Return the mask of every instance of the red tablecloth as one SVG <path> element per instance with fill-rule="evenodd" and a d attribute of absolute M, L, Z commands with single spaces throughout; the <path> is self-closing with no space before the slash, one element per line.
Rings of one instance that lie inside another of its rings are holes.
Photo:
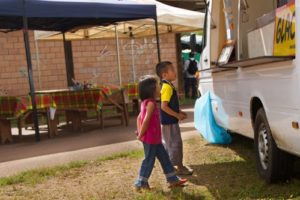
<path fill-rule="evenodd" d="M 109 96 L 120 90 L 120 88 L 114 87 L 102 87 L 99 89 L 92 89 L 76 91 L 65 90 L 63 91 L 52 91 L 46 92 L 48 91 L 37 92 L 39 93 L 46 94 L 50 95 L 54 102 L 55 102 L 57 110 L 58 109 L 64 110 L 69 109 L 82 109 L 95 110 L 99 110 L 102 108 L 105 95 Z"/>
<path fill-rule="evenodd" d="M 102 92 L 99 90 L 83 90 L 81 91 L 75 91 L 55 92 L 50 94 L 56 104 L 57 109 L 64 109 L 62 110 L 69 109 L 101 109 L 103 96 Z"/>
<path fill-rule="evenodd" d="M 127 92 L 129 99 L 138 99 L 139 97 L 138 87 L 138 83 L 126 83 L 128 84 L 124 84 L 123 86 L 127 91 Z"/>
<path fill-rule="evenodd" d="M 1 96 L 0 99 L 0 118 L 17 118 L 24 114 L 25 113 L 30 110 L 32 110 L 32 105 L 31 98 L 28 94 L 28 96 L 15 97 L 11 96 Z M 56 107 L 56 106 L 50 95 L 44 94 L 36 94 L 35 98 L 37 109 L 42 109 L 52 107 Z"/>

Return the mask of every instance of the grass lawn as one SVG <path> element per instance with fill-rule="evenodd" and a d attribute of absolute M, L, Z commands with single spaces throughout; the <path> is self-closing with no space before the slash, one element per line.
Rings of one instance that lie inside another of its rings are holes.
<path fill-rule="evenodd" d="M 195 172 L 193 176 L 187 177 L 189 180 L 188 186 L 179 189 L 169 190 L 167 186 L 159 164 L 157 163 L 150 180 L 152 191 L 136 192 L 133 187 L 133 183 L 137 175 L 143 155 L 142 151 L 127 152 L 108 157 L 100 158 L 98 160 L 75 162 L 68 165 L 45 169 L 36 170 L 23 173 L 10 177 L 0 179 L 0 199 L 41 199 L 45 200 L 50 199 L 78 199 L 95 200 L 118 199 L 141 200 L 184 199 L 189 200 L 198 199 L 296 199 L 300 199 L 300 171 L 299 162 L 297 164 L 293 179 L 286 183 L 282 183 L 273 185 L 266 185 L 258 176 L 256 172 L 253 152 L 252 141 L 239 136 L 235 136 L 233 144 L 229 146 L 220 146 L 210 145 L 206 143 L 199 137 L 184 142 L 184 150 L 185 162 L 193 168 Z"/>

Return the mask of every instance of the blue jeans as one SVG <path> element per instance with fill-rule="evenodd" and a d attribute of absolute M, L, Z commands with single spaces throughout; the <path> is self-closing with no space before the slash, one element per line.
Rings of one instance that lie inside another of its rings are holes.
<path fill-rule="evenodd" d="M 141 166 L 138 179 L 134 182 L 136 187 L 148 186 L 148 180 L 152 172 L 155 162 L 156 157 L 159 161 L 162 167 L 168 183 L 170 183 L 178 181 L 179 179 L 176 175 L 174 168 L 171 162 L 167 152 L 162 144 L 147 144 L 143 143 L 144 149 L 145 158 L 144 159 Z"/>

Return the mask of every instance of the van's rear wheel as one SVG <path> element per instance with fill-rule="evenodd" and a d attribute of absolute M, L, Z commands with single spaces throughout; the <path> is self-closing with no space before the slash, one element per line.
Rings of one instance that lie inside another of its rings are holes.
<path fill-rule="evenodd" d="M 292 156 L 284 152 L 277 148 L 276 144 L 272 136 L 271 130 L 269 126 L 265 112 L 263 108 L 258 110 L 255 121 L 255 149 L 257 168 L 260 176 L 268 183 L 272 183 L 280 181 L 284 181 L 290 178 L 291 173 L 293 165 L 293 160 Z"/>

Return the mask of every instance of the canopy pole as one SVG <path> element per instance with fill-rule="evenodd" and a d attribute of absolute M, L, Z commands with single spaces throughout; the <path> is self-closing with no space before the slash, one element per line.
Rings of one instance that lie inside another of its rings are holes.
<path fill-rule="evenodd" d="M 40 62 L 40 57 L 39 50 L 38 41 L 39 40 L 35 39 L 35 45 L 36 53 L 35 51 L 37 63 L 38 77 L 38 87 L 40 91 L 42 88 L 41 77 Z"/>
<path fill-rule="evenodd" d="M 122 82 L 121 71 L 120 56 L 119 41 L 118 33 L 117 31 L 117 27 L 115 24 L 115 37 L 116 41 L 117 55 L 117 62 L 118 68 L 119 82 L 120 86 L 122 86 Z"/>
<path fill-rule="evenodd" d="M 155 27 L 156 35 L 157 47 L 158 61 L 159 62 L 161 62 L 160 46 L 160 41 L 158 28 L 158 24 L 157 17 L 154 18 L 155 22 Z"/>
<path fill-rule="evenodd" d="M 30 93 L 32 105 L 33 119 L 35 131 L 35 137 L 36 141 L 40 141 L 39 124 L 38 120 L 38 116 L 35 98 L 35 90 L 33 78 L 32 67 L 32 62 L 31 57 L 30 46 L 28 30 L 28 20 L 26 15 L 25 0 L 22 0 L 23 4 L 23 35 L 26 53 L 27 66 L 28 70 L 28 74 L 30 90 Z"/>
<path fill-rule="evenodd" d="M 68 52 L 73 50 L 68 49 L 70 50 L 68 51 L 67 43 L 65 35 L 65 32 L 63 32 L 63 43 L 64 47 L 65 61 L 66 67 L 67 83 L 68 87 L 72 86 L 73 84 L 73 79 L 75 78 L 74 74 L 73 63 L 73 59 L 72 61 L 73 57 L 69 54 L 71 53 Z"/>
<path fill-rule="evenodd" d="M 135 84 L 136 80 L 136 75 L 135 64 L 134 49 L 134 40 L 135 39 L 131 38 L 131 50 L 132 64 L 133 77 L 133 81 Z"/>

